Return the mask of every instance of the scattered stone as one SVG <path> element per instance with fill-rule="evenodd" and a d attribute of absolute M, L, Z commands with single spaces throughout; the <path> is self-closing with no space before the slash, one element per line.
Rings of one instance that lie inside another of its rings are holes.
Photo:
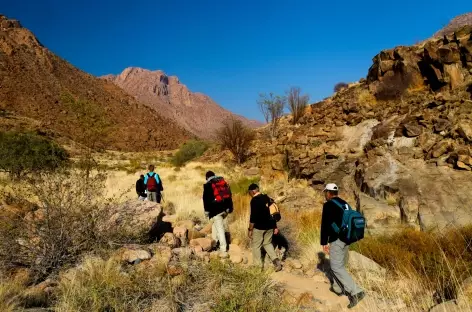
<path fill-rule="evenodd" d="M 243 257 L 241 255 L 235 254 L 230 256 L 230 261 L 235 264 L 239 264 L 243 262 Z"/>
<path fill-rule="evenodd" d="M 213 260 L 215 260 L 219 258 L 219 252 L 215 251 L 214 252 L 210 252 L 209 254 L 209 258 Z"/>
<path fill-rule="evenodd" d="M 195 225 L 195 223 L 193 221 L 189 220 L 183 220 L 175 223 L 175 227 L 184 228 L 185 228 L 190 231 L 190 230 L 194 229 Z"/>
<path fill-rule="evenodd" d="M 180 247 L 180 243 L 181 245 L 179 238 L 178 238 L 172 233 L 165 233 L 163 237 L 160 239 L 159 244 L 169 247 L 172 249 Z"/>
<path fill-rule="evenodd" d="M 447 141 L 442 141 L 433 146 L 432 154 L 433 158 L 437 158 L 443 155 L 449 151 L 450 147 L 450 143 Z"/>
<path fill-rule="evenodd" d="M 212 231 L 212 225 L 213 224 L 209 223 L 207 224 L 203 227 L 204 228 L 200 230 L 200 234 L 201 233 L 204 235 L 210 234 Z"/>
<path fill-rule="evenodd" d="M 422 127 L 416 123 L 409 123 L 404 125 L 404 133 L 406 137 L 416 137 L 422 134 Z"/>
<path fill-rule="evenodd" d="M 135 249 L 131 246 L 129 249 L 125 247 L 126 249 L 122 252 L 121 256 L 121 260 L 125 262 L 132 263 L 140 262 L 142 261 L 151 259 L 151 254 L 149 251 L 141 249 Z"/>
<path fill-rule="evenodd" d="M 456 164 L 459 169 L 468 170 L 466 171 L 471 171 L 472 169 L 469 165 L 467 165 L 463 162 L 462 161 L 458 161 Z"/>
<path fill-rule="evenodd" d="M 194 251 L 190 248 L 186 247 L 179 247 L 181 248 L 176 248 L 172 250 L 172 253 L 177 256 L 181 259 L 188 259 L 192 256 L 193 252 Z"/>
<path fill-rule="evenodd" d="M 184 271 L 182 267 L 175 265 L 169 265 L 167 268 L 167 273 L 172 277 L 180 275 L 184 273 Z"/>
<path fill-rule="evenodd" d="M 203 252 L 203 248 L 201 246 L 197 245 L 198 246 L 194 246 L 193 249 L 194 253 L 196 253 Z"/>
<path fill-rule="evenodd" d="M 461 308 L 456 301 L 448 301 L 446 302 L 445 302 L 435 306 L 428 311 L 430 312 L 456 312 L 461 310 Z"/>
<path fill-rule="evenodd" d="M 371 280 L 381 280 L 385 279 L 386 273 L 386 269 L 382 267 L 374 261 L 354 251 L 349 251 L 349 268 L 354 271 Z"/>
<path fill-rule="evenodd" d="M 184 247 L 187 243 L 188 237 L 188 229 L 184 227 L 174 227 L 173 232 L 173 233 L 181 242 Z"/>
<path fill-rule="evenodd" d="M 212 239 L 208 238 L 199 238 L 195 239 L 192 239 L 190 242 L 190 247 L 200 246 L 203 250 L 204 251 L 209 251 L 214 247 L 215 243 Z"/>

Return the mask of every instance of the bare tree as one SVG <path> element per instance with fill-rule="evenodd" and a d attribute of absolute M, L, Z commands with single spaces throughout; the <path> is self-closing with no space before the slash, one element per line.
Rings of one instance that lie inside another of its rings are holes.
<path fill-rule="evenodd" d="M 262 113 L 267 123 L 270 123 L 270 132 L 273 137 L 276 136 L 278 124 L 280 117 L 282 117 L 285 106 L 287 101 L 286 97 L 282 96 L 275 95 L 272 93 L 267 94 L 260 94 L 257 102 Z"/>
<path fill-rule="evenodd" d="M 309 97 L 308 95 L 301 95 L 301 89 L 298 87 L 291 87 L 289 91 L 287 91 L 288 105 L 290 110 L 292 114 L 292 124 L 296 124 L 304 114 L 307 106 L 308 105 Z"/>
<path fill-rule="evenodd" d="M 244 125 L 241 120 L 238 120 L 233 118 L 229 118 L 223 122 L 223 126 L 217 131 L 217 139 L 222 148 L 227 149 L 231 152 L 235 160 L 240 164 L 246 160 L 251 142 L 253 141 L 255 136 L 253 131 Z"/>

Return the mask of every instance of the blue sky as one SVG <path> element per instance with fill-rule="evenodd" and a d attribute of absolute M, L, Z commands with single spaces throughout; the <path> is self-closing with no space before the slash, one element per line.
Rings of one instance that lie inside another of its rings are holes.
<path fill-rule="evenodd" d="M 300 86 L 310 97 L 313 102 L 329 96 L 335 83 L 342 81 L 356 81 L 367 73 L 372 57 L 381 50 L 399 45 L 409 45 L 429 37 L 456 15 L 472 11 L 472 1 L 407 0 L 385 1 L 314 1 L 245 1 L 166 0 L 102 1 L 17 0 L 4 2 L 0 7 L 0 13 L 19 20 L 36 34 L 40 41 L 51 50 L 81 69 L 94 75 L 115 74 L 130 66 L 137 66 L 153 70 L 160 69 L 171 75 L 177 75 L 192 91 L 205 93 L 226 108 L 251 118 L 262 119 L 256 104 L 259 92 L 271 92 L 282 94 L 291 86 Z"/>

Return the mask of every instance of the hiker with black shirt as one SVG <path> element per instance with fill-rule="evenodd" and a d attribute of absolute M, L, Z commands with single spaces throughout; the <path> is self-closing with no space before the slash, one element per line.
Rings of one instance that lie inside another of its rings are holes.
<path fill-rule="evenodd" d="M 282 265 L 280 259 L 277 258 L 272 242 L 273 236 L 278 234 L 277 222 L 272 218 L 269 207 L 272 201 L 270 197 L 261 193 L 257 184 L 251 184 L 248 190 L 249 194 L 252 198 L 250 204 L 251 211 L 250 216 L 250 224 L 248 230 L 248 235 L 252 242 L 253 263 L 262 267 L 263 267 L 263 262 L 261 248 L 263 248 L 273 263 L 276 272 L 282 270 Z"/>
<path fill-rule="evenodd" d="M 330 290 L 340 296 L 344 294 L 348 296 L 350 302 L 347 308 L 352 308 L 358 304 L 365 296 L 364 292 L 355 282 L 346 270 L 345 265 L 347 260 L 349 249 L 349 244 L 341 240 L 339 229 L 343 228 L 342 227 L 344 211 L 343 206 L 350 208 L 348 204 L 338 196 L 339 188 L 335 183 L 330 183 L 325 186 L 324 192 L 326 201 L 323 206 L 321 226 L 321 234 L 320 242 L 323 247 L 323 251 L 329 255 L 331 272 L 334 280 L 332 287 Z"/>
<path fill-rule="evenodd" d="M 144 179 L 144 183 L 146 187 L 148 200 L 154 202 L 161 203 L 161 199 L 162 197 L 161 193 L 163 190 L 162 180 L 160 178 L 158 174 L 154 172 L 155 167 L 153 166 L 155 165 L 149 165 L 149 172 L 145 175 Z"/>
<path fill-rule="evenodd" d="M 203 202 L 205 215 L 213 222 L 212 227 L 212 238 L 219 243 L 220 254 L 218 255 L 222 258 L 228 258 L 227 247 L 228 247 L 225 234 L 225 219 L 227 215 L 233 211 L 233 207 L 232 196 L 229 184 L 225 181 L 223 177 L 218 176 L 217 177 L 213 171 L 208 171 L 206 174 L 206 182 L 203 188 Z"/>
<path fill-rule="evenodd" d="M 146 191 L 146 186 L 144 182 L 145 177 L 143 176 L 145 175 L 140 175 L 140 177 L 136 182 L 136 191 L 139 200 L 145 200 L 147 196 Z"/>

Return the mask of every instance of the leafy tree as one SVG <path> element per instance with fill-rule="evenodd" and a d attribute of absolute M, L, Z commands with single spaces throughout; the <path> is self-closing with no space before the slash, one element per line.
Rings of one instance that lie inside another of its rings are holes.
<path fill-rule="evenodd" d="M 291 88 L 287 93 L 288 105 L 290 110 L 292 114 L 292 124 L 296 124 L 305 113 L 305 110 L 308 104 L 309 99 L 309 95 L 301 95 L 301 89 L 298 87 L 291 87 Z"/>
<path fill-rule="evenodd" d="M 229 118 L 223 122 L 223 126 L 217 131 L 217 139 L 222 148 L 227 149 L 231 152 L 235 160 L 240 164 L 246 160 L 251 142 L 253 141 L 255 136 L 253 131 L 244 125 L 241 120 L 238 120 L 233 118 Z"/>
<path fill-rule="evenodd" d="M 272 137 L 275 137 L 277 133 L 277 129 L 279 120 L 282 116 L 287 101 L 286 97 L 282 96 L 275 95 L 272 93 L 267 94 L 260 94 L 257 102 L 266 122 L 270 124 L 270 132 Z"/>
<path fill-rule="evenodd" d="M 68 153 L 61 147 L 52 141 L 46 138 L 33 133 L 7 132 L 0 132 L 0 170 L 10 173 L 12 177 L 20 178 L 23 174 L 47 171 L 51 171 L 67 164 L 68 160 Z"/>

